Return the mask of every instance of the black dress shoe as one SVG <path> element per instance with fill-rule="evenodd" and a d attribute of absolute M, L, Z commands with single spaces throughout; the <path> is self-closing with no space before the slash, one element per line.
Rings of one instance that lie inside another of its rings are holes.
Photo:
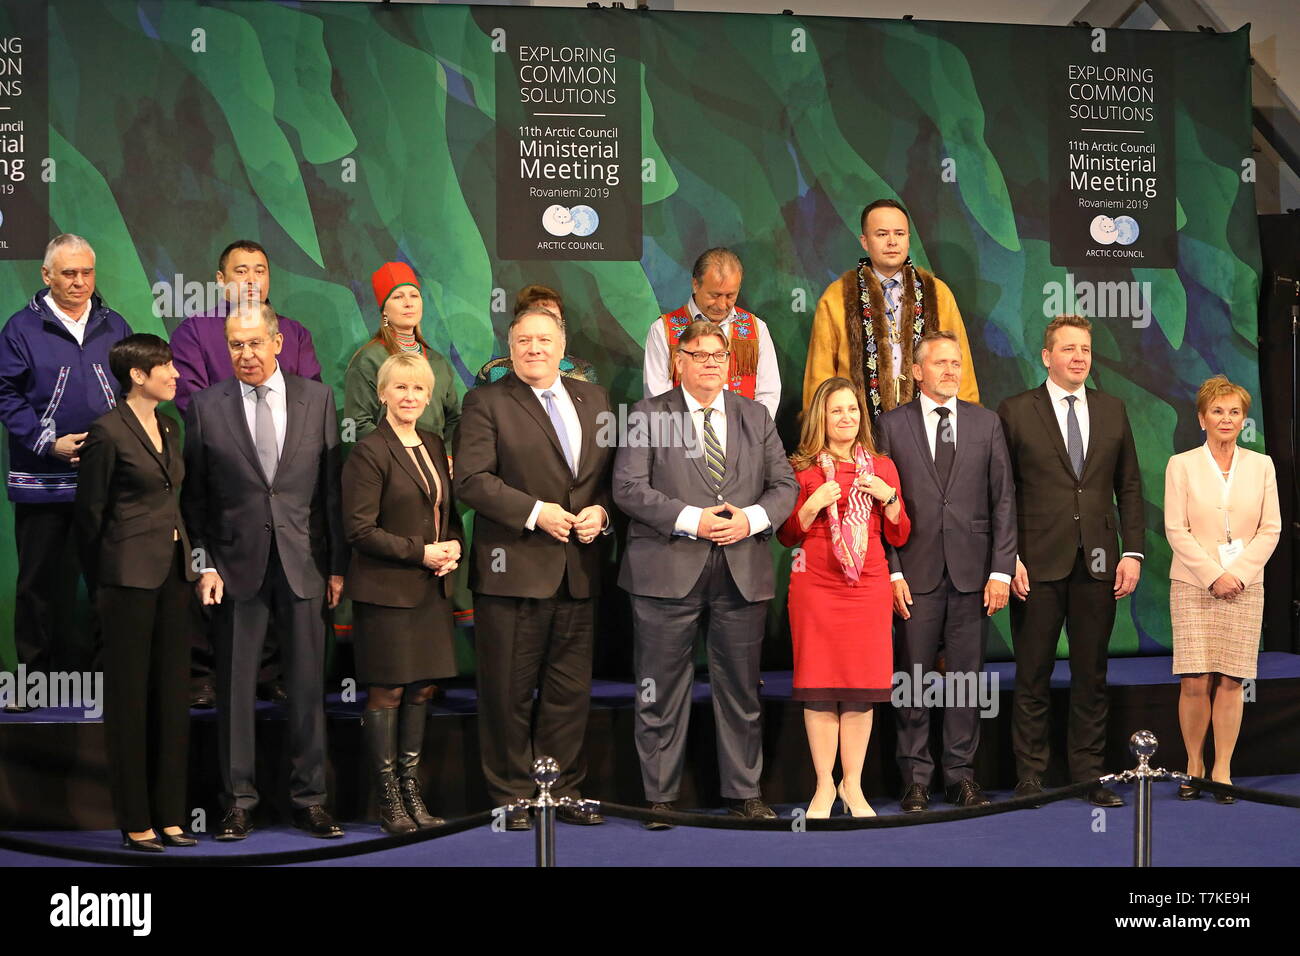
<path fill-rule="evenodd" d="M 1014 796 L 1018 798 L 1022 797 L 1039 795 L 1045 791 L 1041 779 L 1036 775 L 1031 775 L 1018 781 L 1014 790 Z M 1035 803 L 1031 805 L 1036 808 L 1041 807 L 1042 803 Z"/>
<path fill-rule="evenodd" d="M 1199 788 L 1184 783 L 1179 785 L 1177 793 L 1178 799 L 1185 801 L 1200 799 L 1203 794 Z"/>
<path fill-rule="evenodd" d="M 532 829 L 532 823 L 530 813 L 527 807 L 510 808 L 506 812 L 506 820 L 505 829 L 509 831 L 527 831 Z"/>
<path fill-rule="evenodd" d="M 123 839 L 123 847 L 133 850 L 143 852 L 159 853 L 164 852 L 164 846 L 158 841 L 157 837 L 150 839 L 136 839 L 129 836 L 126 830 L 121 831 Z"/>
<path fill-rule="evenodd" d="M 217 841 L 243 840 L 253 829 L 248 811 L 240 808 L 235 807 L 228 810 L 222 819 L 218 829 L 214 836 Z"/>
<path fill-rule="evenodd" d="M 988 805 L 992 802 L 982 791 L 978 784 L 973 779 L 963 779 L 953 786 L 947 788 L 946 797 L 948 802 L 959 807 L 971 807 Z"/>
<path fill-rule="evenodd" d="M 165 846 L 176 847 L 191 847 L 198 845 L 198 840 L 184 832 L 177 834 L 169 834 L 164 831 L 158 830 L 161 840 Z"/>
<path fill-rule="evenodd" d="M 562 822 L 574 825 L 589 826 L 602 824 L 606 822 L 604 817 L 593 808 L 583 805 L 575 805 L 568 804 L 559 806 L 556 810 L 557 818 Z"/>
<path fill-rule="evenodd" d="M 727 799 L 727 810 L 731 815 L 746 819 L 777 819 L 777 815 L 760 797 L 742 799 Z"/>
<path fill-rule="evenodd" d="M 344 835 L 344 831 L 333 820 L 325 809 L 320 804 L 297 809 L 293 812 L 293 825 L 314 837 L 325 839 L 339 838 Z"/>
<path fill-rule="evenodd" d="M 1216 803 L 1224 805 L 1230 805 L 1235 803 L 1236 799 L 1234 795 L 1215 792 L 1214 797 Z"/>
<path fill-rule="evenodd" d="M 928 810 L 929 806 L 930 793 L 927 787 L 917 782 L 909 785 L 900 801 L 900 809 L 904 812 L 916 812 Z"/>
<path fill-rule="evenodd" d="M 1089 790 L 1085 798 L 1091 804 L 1098 807 L 1115 808 L 1125 806 L 1123 799 L 1111 789 L 1099 785 Z"/>
<path fill-rule="evenodd" d="M 643 829 L 657 831 L 672 829 L 675 825 L 667 822 L 653 820 L 647 820 L 642 822 Z M 650 811 L 656 811 L 675 812 L 677 807 L 671 802 L 657 802 L 650 805 Z"/>
<path fill-rule="evenodd" d="M 190 704 L 192 709 L 212 709 L 215 705 L 215 686 L 209 681 L 202 681 L 192 687 Z"/>
<path fill-rule="evenodd" d="M 288 696 L 282 681 L 277 680 L 271 682 L 258 684 L 256 692 L 258 699 L 271 702 L 282 703 L 288 701 Z"/>

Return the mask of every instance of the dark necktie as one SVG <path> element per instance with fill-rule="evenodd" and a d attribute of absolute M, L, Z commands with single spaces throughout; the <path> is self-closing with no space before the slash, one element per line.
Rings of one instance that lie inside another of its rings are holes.
<path fill-rule="evenodd" d="M 1069 404 L 1067 415 L 1067 450 L 1076 478 L 1080 478 L 1084 467 L 1084 450 L 1080 424 L 1076 412 L 1075 404 L 1079 396 L 1069 395 L 1065 397 Z"/>
<path fill-rule="evenodd" d="M 934 459 L 941 486 L 945 488 L 948 483 L 955 455 L 955 434 L 949 419 L 950 409 L 943 406 L 937 406 L 934 411 L 939 417 L 936 433 Z"/>

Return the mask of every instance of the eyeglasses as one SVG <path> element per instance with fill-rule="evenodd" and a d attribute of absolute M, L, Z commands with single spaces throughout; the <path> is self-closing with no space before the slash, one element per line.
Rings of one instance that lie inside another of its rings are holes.
<path fill-rule="evenodd" d="M 725 364 L 729 361 L 730 351 L 719 351 L 710 353 L 702 351 L 690 351 L 683 349 L 678 349 L 680 353 L 690 356 L 693 362 L 697 364 L 704 364 L 711 358 L 718 364 Z"/>
<path fill-rule="evenodd" d="M 254 339 L 254 340 L 243 342 L 234 341 L 228 342 L 229 351 L 233 354 L 239 355 L 246 349 L 250 350 L 255 353 L 259 351 L 268 344 L 268 340 L 264 339 Z"/>

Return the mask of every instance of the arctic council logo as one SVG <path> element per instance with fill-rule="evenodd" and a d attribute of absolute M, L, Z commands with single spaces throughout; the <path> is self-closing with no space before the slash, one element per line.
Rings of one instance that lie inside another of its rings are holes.
<path fill-rule="evenodd" d="M 591 236 L 599 227 L 599 216 L 591 206 L 581 205 L 569 208 L 556 204 L 548 207 L 542 214 L 542 226 L 550 234 L 557 237 L 571 235 L 582 237 Z"/>
<path fill-rule="evenodd" d="M 1137 221 L 1130 216 L 1121 216 L 1113 219 L 1104 215 L 1098 215 L 1092 221 L 1089 228 L 1091 238 L 1099 244 L 1106 245 L 1117 243 L 1125 246 L 1130 245 L 1139 237 L 1140 231 Z"/>

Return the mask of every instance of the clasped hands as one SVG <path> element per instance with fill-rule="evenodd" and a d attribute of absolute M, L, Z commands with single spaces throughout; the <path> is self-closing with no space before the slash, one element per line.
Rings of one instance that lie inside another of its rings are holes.
<path fill-rule="evenodd" d="M 606 513 L 600 505 L 588 505 L 576 515 L 571 514 L 557 503 L 543 503 L 536 520 L 535 526 L 560 541 L 567 542 L 573 533 L 581 544 L 591 543 L 601 532 L 606 522 Z"/>
<path fill-rule="evenodd" d="M 1231 600 L 1244 591 L 1245 587 L 1244 583 L 1232 573 L 1226 571 L 1215 580 L 1209 589 L 1216 599 Z"/>
<path fill-rule="evenodd" d="M 461 544 L 457 539 L 424 545 L 423 566 L 435 572 L 437 576 L 442 577 L 457 569 L 461 553 Z"/>
<path fill-rule="evenodd" d="M 743 540 L 750 535 L 750 522 L 744 511 L 726 502 L 702 509 L 695 537 L 724 546 Z M 723 512 L 730 513 L 724 517 Z"/>

